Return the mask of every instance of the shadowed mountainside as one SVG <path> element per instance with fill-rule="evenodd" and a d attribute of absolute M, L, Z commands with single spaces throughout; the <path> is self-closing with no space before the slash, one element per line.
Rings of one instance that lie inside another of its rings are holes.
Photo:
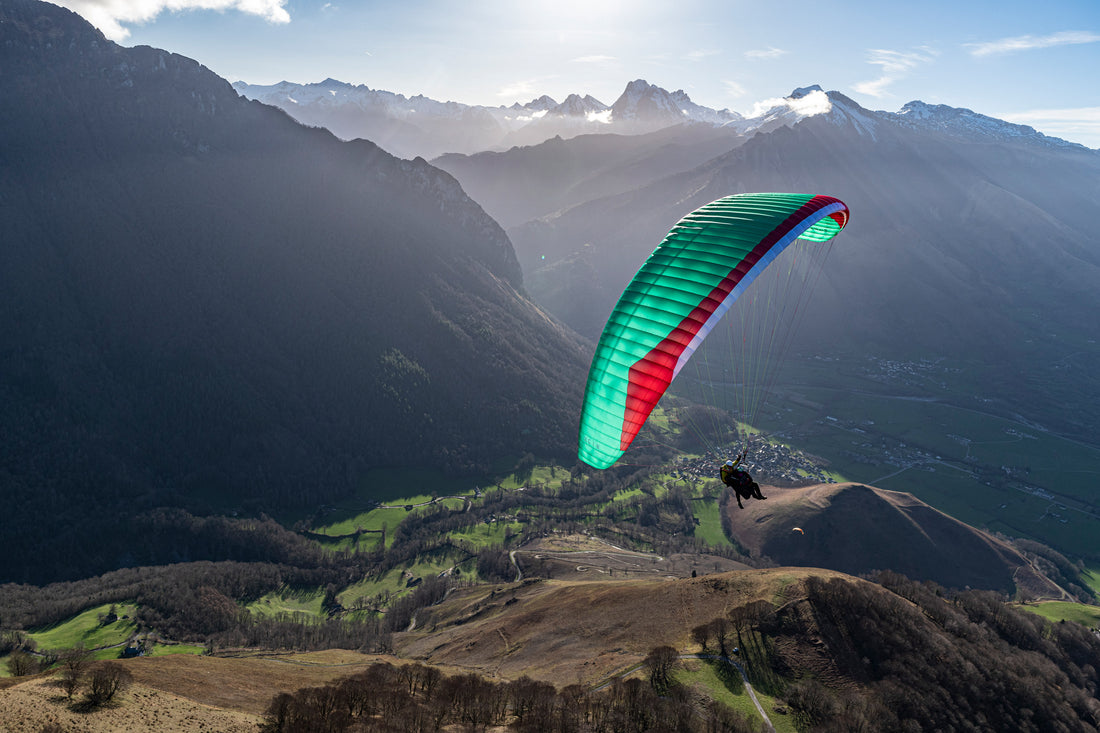
<path fill-rule="evenodd" d="M 68 10 L 28 0 L 10 0 L 0 8 L 0 201 L 3 235 L 0 251 L 0 464 L 3 468 L 4 537 L 54 569 L 37 578 L 68 577 L 125 563 L 124 549 L 84 549 L 89 534 L 125 532 L 123 515 L 166 503 L 202 510 L 319 504 L 359 486 L 370 467 L 429 464 L 450 472 L 485 471 L 495 460 L 528 452 L 566 456 L 572 448 L 584 366 L 580 341 L 523 296 L 519 268 L 507 235 L 447 174 L 421 161 L 400 161 L 367 141 L 341 142 L 324 130 L 304 128 L 276 109 L 240 98 L 225 81 L 190 59 L 147 47 L 121 48 Z M 25 562 L 0 563 L 0 579 L 28 579 Z M 80 528 L 60 538 L 50 527 Z"/>
<path fill-rule="evenodd" d="M 943 357 L 972 371 L 969 384 L 980 384 L 1002 412 L 1013 412 L 1091 443 L 1095 441 L 1100 389 L 1095 365 L 1100 357 L 1098 321 L 1082 317 L 1094 310 L 1100 258 L 1093 234 L 1100 194 L 1100 153 L 972 113 L 911 103 L 902 113 L 872 112 L 833 91 L 830 112 L 754 136 L 740 146 L 693 169 L 509 228 L 530 292 L 543 305 L 585 335 L 597 337 L 616 299 L 645 258 L 683 215 L 722 196 L 748 191 L 796 191 L 834 195 L 849 204 L 853 218 L 834 245 L 791 353 L 818 354 L 857 362 L 873 354 L 901 360 Z"/>
<path fill-rule="evenodd" d="M 732 128 L 697 123 L 676 125 L 644 135 L 588 134 L 566 140 L 556 137 L 528 147 L 516 147 L 504 152 L 483 152 L 472 155 L 449 154 L 433 159 L 432 163 L 455 176 L 468 194 L 482 205 L 506 229 L 593 199 L 630 190 L 672 174 L 689 170 L 743 143 L 746 137 Z"/>

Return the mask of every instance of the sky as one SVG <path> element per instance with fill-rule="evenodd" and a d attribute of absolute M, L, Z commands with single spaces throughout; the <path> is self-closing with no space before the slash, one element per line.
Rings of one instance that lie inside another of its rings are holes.
<path fill-rule="evenodd" d="M 924 0 L 918 3 L 853 0 L 473 0 L 53 0 L 83 15 L 109 38 L 125 46 L 150 45 L 194 58 L 227 80 L 257 84 L 317 82 L 329 78 L 411 96 L 491 106 L 524 103 L 544 93 L 561 102 L 569 93 L 588 94 L 611 105 L 631 80 L 642 79 L 671 91 L 682 88 L 696 103 L 749 115 L 798 88 L 815 84 L 845 94 L 868 109 L 895 112 L 910 100 L 966 108 L 1093 148 L 1100 147 L 1100 0 Z"/>

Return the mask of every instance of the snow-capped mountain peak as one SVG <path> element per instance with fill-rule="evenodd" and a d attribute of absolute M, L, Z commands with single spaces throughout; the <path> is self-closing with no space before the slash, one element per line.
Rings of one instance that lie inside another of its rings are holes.
<path fill-rule="evenodd" d="M 805 87 L 801 87 L 794 90 L 789 96 L 790 99 L 800 99 L 805 97 L 814 92 L 824 93 L 822 88 L 819 85 L 815 84 Z"/>
<path fill-rule="evenodd" d="M 993 140 L 1010 140 L 1031 139 L 1042 144 L 1058 147 L 1084 147 L 1077 144 L 1046 136 L 1029 126 L 1012 123 L 975 112 L 969 109 L 952 107 L 945 105 L 934 105 L 919 101 L 913 101 L 904 105 L 894 117 L 903 123 L 912 127 L 941 132 L 952 136 Z"/>
<path fill-rule="evenodd" d="M 582 97 L 578 94 L 571 94 L 561 103 L 547 112 L 551 115 L 574 117 L 586 117 L 592 114 L 598 114 L 608 110 L 608 106 L 604 104 L 590 95 Z"/>
<path fill-rule="evenodd" d="M 558 102 L 548 95 L 542 95 L 537 98 L 532 100 L 523 106 L 524 109 L 533 112 L 546 112 L 558 106 Z"/>
<path fill-rule="evenodd" d="M 639 79 L 629 83 L 624 91 L 611 107 L 613 119 L 619 122 L 633 121 L 643 123 L 663 122 L 667 125 L 682 121 L 685 116 L 676 101 L 668 91 L 650 84 L 644 80 Z"/>

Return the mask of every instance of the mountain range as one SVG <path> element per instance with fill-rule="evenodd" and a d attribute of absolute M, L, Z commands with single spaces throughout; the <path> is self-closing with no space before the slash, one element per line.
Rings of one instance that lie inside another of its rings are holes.
<path fill-rule="evenodd" d="M 724 129 L 732 135 L 743 135 L 796 122 L 824 100 L 820 90 L 808 90 L 778 104 L 750 119 L 727 109 L 717 110 L 694 103 L 683 90 L 669 91 L 640 79 L 628 83 L 620 96 L 609 106 L 589 95 L 571 94 L 560 103 L 545 94 L 521 105 L 491 107 L 433 100 L 420 95 L 409 97 L 396 93 L 328 79 L 317 83 L 300 84 L 284 81 L 274 85 L 253 85 L 239 80 L 232 85 L 243 96 L 278 107 L 305 124 L 325 127 L 343 139 L 366 138 L 398 156 L 433 158 L 445 153 L 474 153 L 535 144 L 557 136 L 568 138 L 583 134 L 642 134 L 681 124 Z"/>
<path fill-rule="evenodd" d="M 731 149 L 686 170 L 665 174 L 661 161 L 667 150 L 658 144 L 623 163 L 589 152 L 602 144 L 588 136 L 502 152 L 437 159 L 493 215 L 518 210 L 535 215 L 526 222 L 507 226 L 532 297 L 584 335 L 595 338 L 617 297 L 646 256 L 680 218 L 697 207 L 731 193 L 774 190 L 827 193 L 845 200 L 852 212 L 851 224 L 835 244 L 793 351 L 856 361 L 889 353 L 907 359 L 948 359 L 972 376 L 971 387 L 986 389 L 982 397 L 1041 424 L 1095 444 L 1100 384 L 1095 377 L 1100 333 L 1095 320 L 1082 315 L 1094 311 L 1100 260 L 1093 229 L 1100 199 L 1100 153 L 965 110 L 910 103 L 899 113 L 872 112 L 837 92 L 828 92 L 829 110 L 739 141 Z M 593 180 L 622 181 L 606 193 L 575 204 L 570 196 Z M 555 182 L 563 197 L 546 197 L 537 182 L 546 176 Z M 561 173 L 552 162 L 564 158 L 579 162 Z"/>

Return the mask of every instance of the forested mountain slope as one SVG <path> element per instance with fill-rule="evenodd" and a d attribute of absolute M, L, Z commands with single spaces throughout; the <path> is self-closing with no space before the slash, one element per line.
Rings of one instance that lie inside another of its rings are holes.
<path fill-rule="evenodd" d="M 57 557 L 56 576 L 80 572 L 61 558 L 85 558 L 90 536 L 123 531 L 127 514 L 161 504 L 249 510 L 327 501 L 359 485 L 371 466 L 428 465 L 453 473 L 485 470 L 494 460 L 527 452 L 564 455 L 571 449 L 584 365 L 578 340 L 523 296 L 519 267 L 507 235 L 449 176 L 426 163 L 398 160 L 367 141 L 340 142 L 325 130 L 304 128 L 278 110 L 239 98 L 229 84 L 190 59 L 148 47 L 120 48 L 68 10 L 28 0 L 6 0 L 0 8 L 0 200 L 3 234 L 0 256 L 0 467 L 6 512 L 0 526 L 12 545 Z M 28 579 L 9 555 L 0 579 Z M 121 559 L 105 555 L 94 560 L 100 571 Z"/>

